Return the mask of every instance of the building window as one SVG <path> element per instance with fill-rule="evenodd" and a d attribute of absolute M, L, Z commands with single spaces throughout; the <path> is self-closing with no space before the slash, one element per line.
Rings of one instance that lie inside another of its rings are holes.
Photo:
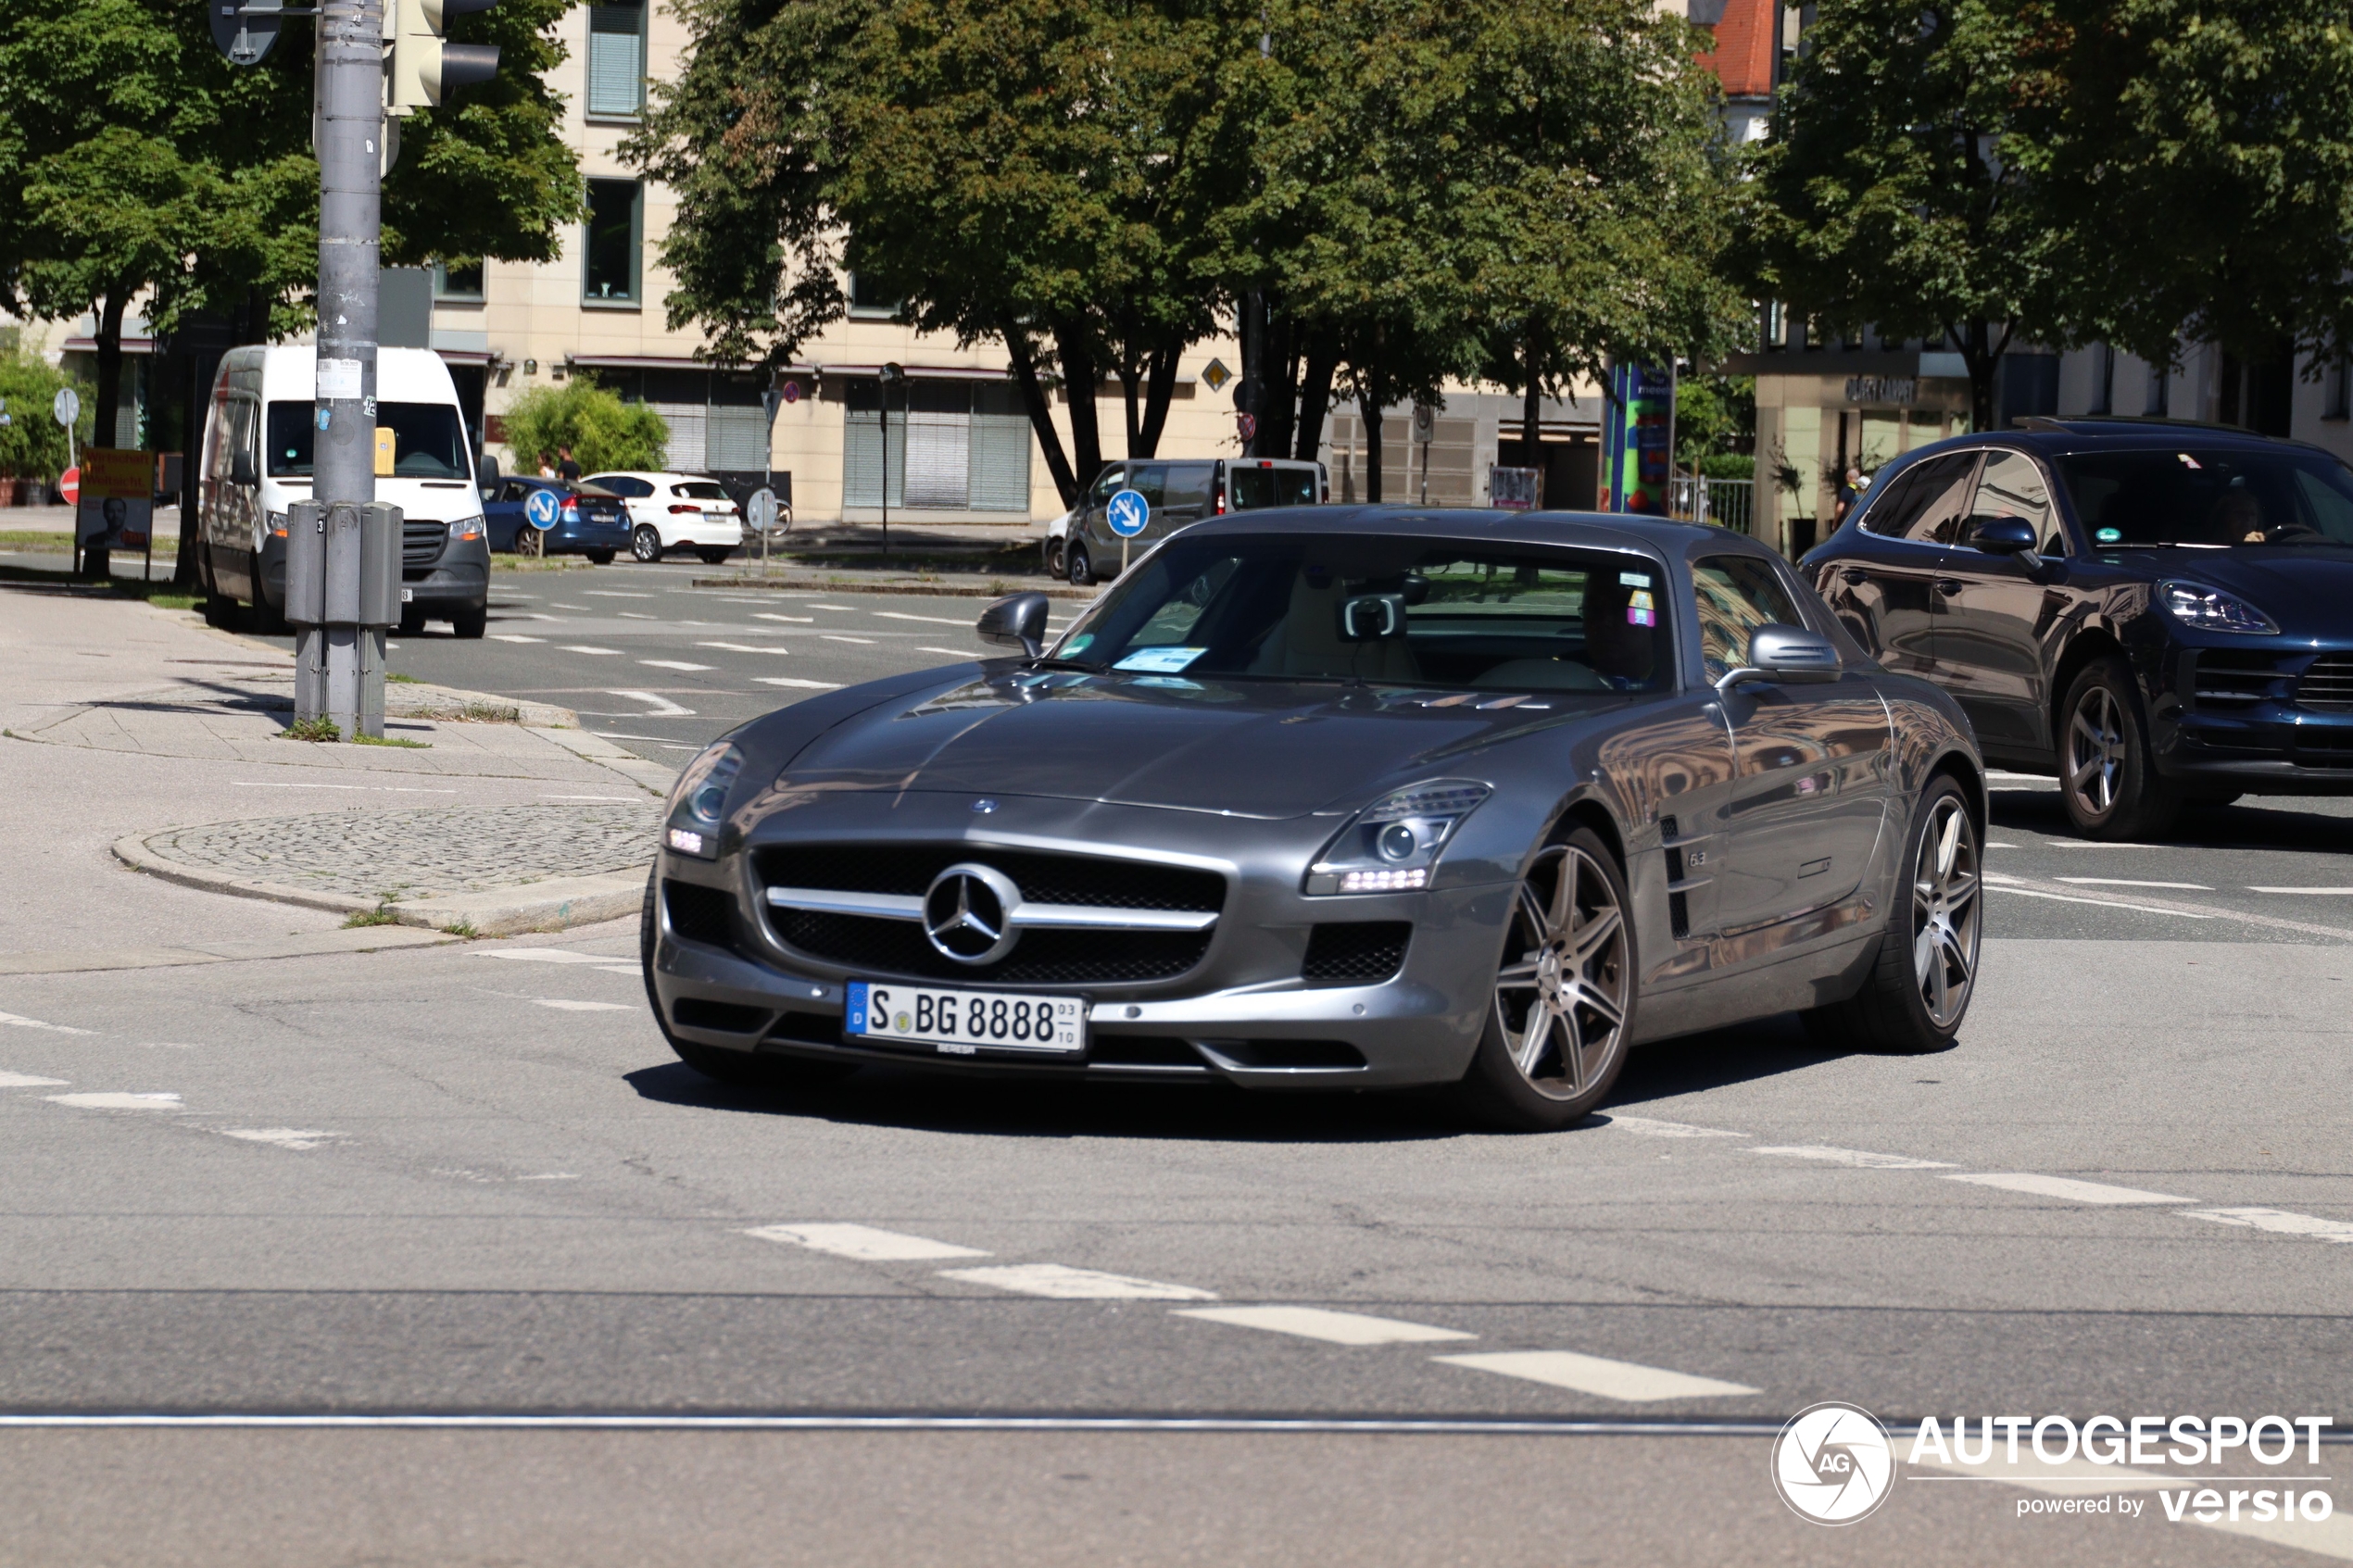
<path fill-rule="evenodd" d="M 644 0 L 618 0 L 618 4 L 598 2 L 590 5 L 585 113 L 593 117 L 633 118 L 641 112 L 646 62 L 646 32 L 647 6 Z"/>
<path fill-rule="evenodd" d="M 484 265 L 480 259 L 455 263 L 436 261 L 433 269 L 434 297 L 437 300 L 459 303 L 479 303 L 484 298 Z"/>
<path fill-rule="evenodd" d="M 2148 381 L 2144 413 L 2148 416 L 2167 416 L 2170 411 L 2170 374 L 2166 366 L 2152 363 L 2147 370 Z"/>
<path fill-rule="evenodd" d="M 883 500 L 887 443 L 889 505 L 946 511 L 1027 511 L 1033 435 L 1017 395 L 1003 383 L 914 380 L 891 394 L 887 438 L 883 423 L 880 383 L 860 378 L 845 385 L 844 505 L 850 508 L 875 508 Z"/>
<path fill-rule="evenodd" d="M 2095 345 L 2093 351 L 2094 387 L 2091 406 L 2088 411 L 2095 414 L 2107 415 L 2114 413 L 2114 384 L 2116 362 L 2115 351 L 2111 345 L 2104 343 Z"/>
<path fill-rule="evenodd" d="M 583 298 L 589 303 L 635 306 L 638 301 L 640 252 L 642 236 L 642 187 L 639 182 L 593 179 L 588 182 L 588 214 L 584 234 Z"/>
<path fill-rule="evenodd" d="M 898 299 L 882 297 L 882 292 L 873 282 L 853 272 L 848 276 L 849 313 L 856 319 L 887 319 L 895 315 L 901 306 Z"/>
<path fill-rule="evenodd" d="M 1785 346 L 1786 320 L 1783 303 L 1777 301 L 1767 301 L 1760 307 L 1760 332 L 1762 348 L 1768 351 L 1777 350 Z"/>
<path fill-rule="evenodd" d="M 2324 395 L 2322 418 L 2331 420 L 2346 420 L 2353 418 L 2353 358 L 2340 356 L 2328 366 L 2323 377 Z"/>

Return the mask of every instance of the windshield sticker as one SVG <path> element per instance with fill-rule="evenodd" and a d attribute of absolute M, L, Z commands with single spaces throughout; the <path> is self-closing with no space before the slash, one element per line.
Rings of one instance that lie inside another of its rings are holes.
<path fill-rule="evenodd" d="M 1625 613 L 1628 624 L 1648 627 L 1656 625 L 1655 610 L 1647 608 L 1629 607 Z"/>
<path fill-rule="evenodd" d="M 1209 650 L 1204 646 L 1161 646 L 1140 649 L 1118 660 L 1112 668 L 1122 671 L 1164 674 L 1179 673 Z"/>
<path fill-rule="evenodd" d="M 1655 608 L 1654 598 L 1647 589 L 1639 589 L 1632 592 L 1629 597 L 1629 608 L 1647 610 Z"/>
<path fill-rule="evenodd" d="M 2120 542 L 2122 536 L 2120 529 L 2109 527 L 2098 529 L 2095 535 L 2096 541 L 2101 544 L 2113 544 Z"/>
<path fill-rule="evenodd" d="M 2176 453 L 2178 459 L 2188 468 L 2192 470 L 2200 470 L 2203 466 L 2188 453 Z"/>
<path fill-rule="evenodd" d="M 1618 579 L 1620 585 L 1646 589 L 1651 585 L 1652 578 L 1647 572 L 1621 571 Z"/>
<path fill-rule="evenodd" d="M 1082 633 L 1070 641 L 1062 651 L 1063 657 L 1074 657 L 1081 653 L 1095 641 L 1093 633 Z"/>

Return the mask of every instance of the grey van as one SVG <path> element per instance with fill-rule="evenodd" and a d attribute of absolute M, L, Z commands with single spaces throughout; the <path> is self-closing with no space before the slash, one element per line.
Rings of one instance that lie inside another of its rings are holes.
<path fill-rule="evenodd" d="M 1186 526 L 1210 517 L 1272 507 L 1319 504 L 1328 500 L 1328 480 L 1322 463 L 1285 459 L 1225 459 L 1126 460 L 1107 463 L 1071 516 L 1066 541 L 1048 540 L 1048 571 L 1082 585 L 1119 574 L 1123 543 L 1131 556 Z M 1123 489 L 1136 489 L 1150 505 L 1149 521 L 1142 533 L 1125 541 L 1109 527 L 1105 512 L 1110 498 Z"/>

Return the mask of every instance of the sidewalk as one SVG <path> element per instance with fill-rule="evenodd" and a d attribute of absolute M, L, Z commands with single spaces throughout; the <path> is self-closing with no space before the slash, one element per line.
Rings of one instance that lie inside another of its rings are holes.
<path fill-rule="evenodd" d="M 281 737 L 292 708 L 292 659 L 273 647 L 206 628 L 194 612 L 165 610 L 65 582 L 0 585 L 0 973 L 211 961 L 285 951 L 338 951 L 578 924 L 635 914 L 669 771 L 583 731 L 567 710 L 409 684 L 388 687 L 387 745 L 311 744 Z M 352 914 L 397 922 L 344 929 Z"/>

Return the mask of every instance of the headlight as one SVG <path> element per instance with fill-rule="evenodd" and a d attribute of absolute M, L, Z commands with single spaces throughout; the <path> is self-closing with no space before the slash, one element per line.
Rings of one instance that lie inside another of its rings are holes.
<path fill-rule="evenodd" d="M 1303 890 L 1310 896 L 1412 890 L 1428 886 L 1436 860 L 1462 821 L 1491 794 L 1491 786 L 1476 781 L 1441 780 L 1420 784 L 1386 797 L 1364 809 L 1331 841 L 1309 870 Z"/>
<path fill-rule="evenodd" d="M 2256 634 L 2278 634 L 2279 627 L 2267 614 L 2241 598 L 2199 584 L 2169 580 L 2157 584 L 2157 596 L 2168 612 L 2183 623 L 2204 630 Z"/>
<path fill-rule="evenodd" d="M 665 847 L 673 852 L 707 859 L 715 859 L 728 795 L 741 767 L 742 756 L 731 744 L 721 742 L 706 748 L 690 763 L 674 784 L 668 802 L 664 837 Z"/>
<path fill-rule="evenodd" d="M 278 538 L 286 538 L 288 532 L 288 514 L 280 512 L 271 512 L 266 515 L 267 529 L 270 535 Z"/>
<path fill-rule="evenodd" d="M 453 541 L 468 541 L 483 538 L 484 520 L 480 515 L 451 521 L 448 525 L 448 536 Z"/>

